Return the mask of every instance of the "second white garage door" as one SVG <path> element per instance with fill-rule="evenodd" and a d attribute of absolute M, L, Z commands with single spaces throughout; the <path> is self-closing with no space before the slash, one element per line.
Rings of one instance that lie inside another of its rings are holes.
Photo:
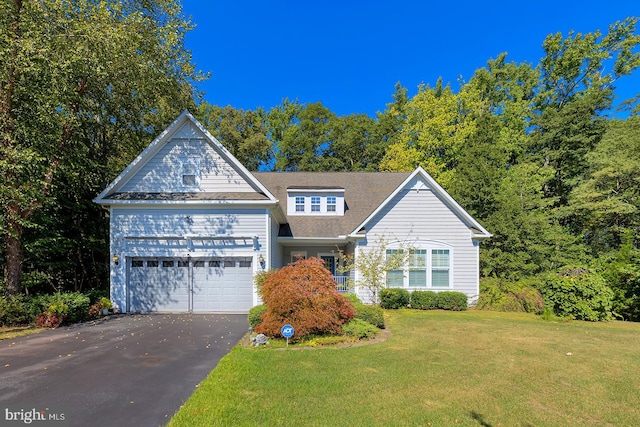
<path fill-rule="evenodd" d="M 253 304 L 253 266 L 251 257 L 172 258 L 151 258 L 137 257 L 128 259 L 130 312 L 248 312 Z"/>

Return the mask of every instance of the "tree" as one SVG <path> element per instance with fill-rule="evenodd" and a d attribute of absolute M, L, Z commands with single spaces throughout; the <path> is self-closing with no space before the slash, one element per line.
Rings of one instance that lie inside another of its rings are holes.
<path fill-rule="evenodd" d="M 594 149 L 585 156 L 588 169 L 585 179 L 580 182 L 572 192 L 566 212 L 571 217 L 577 232 L 582 236 L 595 255 L 602 255 L 620 248 L 625 234 L 630 233 L 636 240 L 639 238 L 640 218 L 640 117 L 633 117 L 626 120 L 614 120 L 609 123 L 608 130 Z"/>
<path fill-rule="evenodd" d="M 308 259 L 301 259 L 277 271 L 267 275 L 261 287 L 262 298 L 267 307 L 266 311 L 262 316 L 262 322 L 254 329 L 258 333 L 263 333 L 269 336 L 279 336 L 281 328 L 284 324 L 291 324 L 296 332 L 294 339 L 298 339 L 310 334 L 341 333 L 341 326 L 355 316 L 355 310 L 351 302 L 338 292 L 332 275 L 325 267 L 323 261 L 317 257 Z"/>
<path fill-rule="evenodd" d="M 607 34 L 603 35 L 598 31 L 585 34 L 571 32 L 565 39 L 560 33 L 549 35 L 542 44 L 546 54 L 539 66 L 541 78 L 535 101 L 537 112 L 531 119 L 535 129 L 532 151 L 536 152 L 541 162 L 554 168 L 555 174 L 546 187 L 546 194 L 557 198 L 559 205 L 566 205 L 570 193 L 587 169 L 586 154 L 593 149 L 605 132 L 605 119 L 601 114 L 611 107 L 615 83 L 620 77 L 630 74 L 640 65 L 640 53 L 635 51 L 640 41 L 640 36 L 634 34 L 638 18 L 629 18 L 610 26 Z"/>
<path fill-rule="evenodd" d="M 411 249 L 410 245 L 406 241 L 402 241 L 390 248 L 390 243 L 386 240 L 385 236 L 379 236 L 377 242 L 366 251 L 359 250 L 355 255 L 348 255 L 341 251 L 339 252 L 339 256 L 343 261 L 341 265 L 337 269 L 342 273 L 357 270 L 361 277 L 354 283 L 347 284 L 351 287 L 354 285 L 362 288 L 368 291 L 373 302 L 377 303 L 380 290 L 386 288 L 387 280 L 387 272 L 402 269 L 407 262 Z"/>
<path fill-rule="evenodd" d="M 380 165 L 380 169 L 384 171 L 411 171 L 420 165 L 446 189 L 451 178 L 450 172 L 455 166 L 461 143 L 473 130 L 472 122 L 465 120 L 462 115 L 459 95 L 454 93 L 449 86 L 443 87 L 440 79 L 434 88 L 427 86 L 420 86 L 418 93 L 405 105 L 406 120 L 394 143 L 390 146 Z"/>
<path fill-rule="evenodd" d="M 319 171 L 334 170 L 339 162 L 326 154 L 330 149 L 334 137 L 331 126 L 331 121 L 335 118 L 335 114 L 318 102 L 317 103 L 301 105 L 297 104 L 285 104 L 282 109 L 275 109 L 270 114 L 271 128 L 279 130 L 273 133 L 276 155 L 276 161 L 275 166 L 276 170 L 301 171 Z"/>
<path fill-rule="evenodd" d="M 208 131 L 220 141 L 242 164 L 252 171 L 256 171 L 270 163 L 271 148 L 267 136 L 267 129 L 264 119 L 265 113 L 261 110 L 254 112 L 250 110 L 246 111 L 229 106 L 223 107 L 213 106 L 205 102 L 198 106 L 198 119 Z"/>
<path fill-rule="evenodd" d="M 56 203 L 55 192 L 64 175 L 77 173 L 90 183 L 104 185 L 114 176 L 113 170 L 122 166 L 160 127 L 164 127 L 183 109 L 194 105 L 192 83 L 202 77 L 192 66 L 190 52 L 184 49 L 184 35 L 192 25 L 182 16 L 180 5 L 174 0 L 131 0 L 127 2 L 83 0 L 69 2 L 60 0 L 16 1 L 0 4 L 0 169 L 3 185 L 0 189 L 0 221 L 4 252 L 4 285 L 8 294 L 21 292 L 20 279 L 24 257 L 23 239 L 25 230 L 36 226 L 36 215 L 44 206 Z"/>

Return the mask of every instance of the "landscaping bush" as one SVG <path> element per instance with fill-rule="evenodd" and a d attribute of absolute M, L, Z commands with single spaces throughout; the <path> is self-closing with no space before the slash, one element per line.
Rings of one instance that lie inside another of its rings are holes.
<path fill-rule="evenodd" d="M 375 306 L 365 305 L 361 303 L 354 306 L 356 311 L 355 317 L 364 321 L 381 329 L 385 329 L 384 314 L 382 307 Z"/>
<path fill-rule="evenodd" d="M 481 280 L 480 291 L 480 296 L 476 306 L 478 309 L 489 310 L 519 312 L 524 312 L 540 314 L 544 311 L 544 300 L 541 294 L 535 287 L 524 281 L 512 282 L 498 278 L 487 278 Z"/>
<path fill-rule="evenodd" d="M 248 318 L 249 324 L 251 328 L 255 328 L 259 324 L 262 322 L 262 315 L 267 311 L 267 306 L 263 304 L 252 307 L 249 311 Z"/>
<path fill-rule="evenodd" d="M 359 339 L 357 340 L 374 338 L 377 333 L 377 328 L 373 325 L 363 320 L 358 318 L 352 319 L 342 327 L 345 335 Z"/>
<path fill-rule="evenodd" d="M 437 307 L 441 309 L 447 310 L 458 311 L 462 311 L 467 309 L 467 297 L 464 293 L 460 292 L 452 291 L 446 291 L 437 293 Z"/>
<path fill-rule="evenodd" d="M 262 299 L 268 308 L 262 316 L 262 322 L 256 326 L 255 331 L 273 337 L 279 337 L 282 326 L 287 323 L 292 325 L 296 331 L 292 340 L 296 340 L 311 334 L 341 334 L 343 324 L 354 317 L 355 311 L 353 304 L 337 291 L 331 273 L 325 268 L 322 260 L 317 258 L 299 260 L 267 276 L 262 285 Z"/>
<path fill-rule="evenodd" d="M 82 293 L 85 295 L 89 298 L 89 302 L 90 304 L 94 304 L 98 302 L 103 298 L 109 298 L 109 292 L 108 290 L 96 289 L 91 289 L 84 292 Z"/>
<path fill-rule="evenodd" d="M 26 297 L 19 295 L 20 296 L 2 297 L 0 299 L 0 326 L 21 325 L 31 323 L 32 319 L 29 314 L 28 305 L 28 301 Z"/>
<path fill-rule="evenodd" d="M 548 307 L 552 308 L 554 313 L 558 316 L 590 321 L 603 321 L 612 319 L 612 308 L 613 292 L 607 284 L 601 275 L 581 268 L 568 268 L 557 274 L 548 274 L 540 290 Z"/>
<path fill-rule="evenodd" d="M 89 306 L 90 300 L 88 296 L 78 292 L 69 292 L 67 293 L 58 293 L 51 295 L 42 295 L 32 298 L 30 312 L 32 318 L 36 319 L 36 326 L 56 327 L 64 322 L 73 323 L 79 322 L 87 319 L 89 315 Z"/>
<path fill-rule="evenodd" d="M 437 293 L 433 291 L 412 291 L 410 298 L 410 302 L 411 308 L 417 309 L 428 310 L 439 308 L 437 306 Z"/>
<path fill-rule="evenodd" d="M 404 308 L 408 306 L 410 301 L 410 295 L 408 291 L 404 289 L 394 288 L 387 288 L 380 290 L 379 297 L 380 295 L 380 307 L 387 309 L 395 309 Z"/>

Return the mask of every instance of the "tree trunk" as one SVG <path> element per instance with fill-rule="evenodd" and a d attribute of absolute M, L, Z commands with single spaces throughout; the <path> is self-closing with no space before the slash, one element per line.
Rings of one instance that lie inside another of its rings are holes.
<path fill-rule="evenodd" d="M 15 221 L 11 221 L 10 227 L 10 231 L 4 235 L 5 263 L 4 272 L 4 283 L 7 296 L 16 295 L 21 292 L 20 279 L 21 272 L 24 259 L 24 254 L 22 244 L 23 227 Z"/>

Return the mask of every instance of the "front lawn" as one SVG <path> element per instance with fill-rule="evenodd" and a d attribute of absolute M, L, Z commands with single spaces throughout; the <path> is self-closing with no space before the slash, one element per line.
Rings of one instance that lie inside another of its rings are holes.
<path fill-rule="evenodd" d="M 447 425 L 515 426 L 520 425 L 636 425 L 640 417 L 640 323 L 549 322 L 528 314 L 474 311 L 458 312 L 401 310 L 388 312 L 387 325 L 392 332 L 384 342 L 365 346 L 335 349 L 288 349 L 236 347 L 219 364 L 170 422 L 170 426 L 245 425 L 385 426 L 392 425 L 428 426 Z"/>

